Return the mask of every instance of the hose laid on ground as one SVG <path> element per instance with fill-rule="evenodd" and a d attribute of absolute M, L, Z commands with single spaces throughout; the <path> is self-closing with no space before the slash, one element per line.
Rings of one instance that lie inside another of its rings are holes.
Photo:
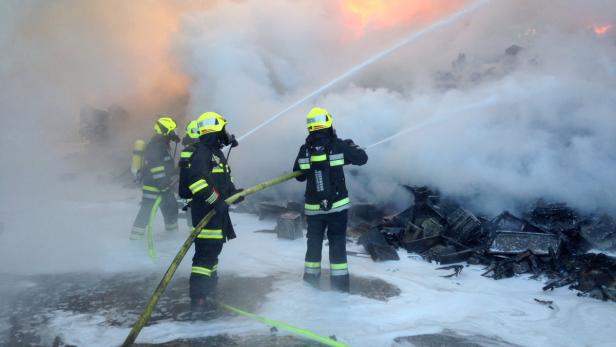
<path fill-rule="evenodd" d="M 219 305 L 228 310 L 241 315 L 254 319 L 267 325 L 293 333 L 321 343 L 328 346 L 335 347 L 350 347 L 343 343 L 337 341 L 331 338 L 325 337 L 317 334 L 308 330 L 296 327 L 283 322 L 277 321 L 248 312 L 239 309 L 223 303 Z"/>
<path fill-rule="evenodd" d="M 121 347 L 127 347 L 133 345 L 138 335 L 149 319 L 155 307 L 166 288 L 173 277 L 182 260 L 190 248 L 196 237 L 209 222 L 215 214 L 215 210 L 211 210 L 198 224 L 190 234 L 174 258 L 157 287 L 150 298 L 146 306 L 123 343 Z M 230 197 L 225 200 L 229 205 L 241 198 L 255 193 L 299 176 L 301 172 L 298 171 L 283 175 L 259 184 L 244 190 Z"/>
<path fill-rule="evenodd" d="M 157 260 L 156 248 L 155 250 L 154 230 L 153 232 L 154 224 L 153 226 L 156 216 L 157 212 L 160 206 L 163 197 L 159 194 L 156 199 L 150 211 L 147 228 L 147 235 L 148 253 L 149 257 L 153 260 Z"/>

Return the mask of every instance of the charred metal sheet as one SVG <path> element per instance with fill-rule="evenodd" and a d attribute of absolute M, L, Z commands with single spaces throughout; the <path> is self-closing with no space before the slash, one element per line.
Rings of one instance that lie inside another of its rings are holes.
<path fill-rule="evenodd" d="M 423 230 L 423 237 L 429 237 L 438 236 L 442 234 L 446 230 L 446 226 L 439 222 L 439 219 L 435 218 L 427 218 L 422 221 L 421 226 Z"/>
<path fill-rule="evenodd" d="M 583 239 L 593 247 L 600 250 L 607 250 L 616 249 L 616 220 L 608 215 L 596 216 L 582 223 L 580 234 Z"/>
<path fill-rule="evenodd" d="M 523 231 L 526 223 L 525 221 L 513 215 L 507 211 L 505 211 L 492 220 L 492 223 L 496 229 L 502 230 L 519 231 Z"/>
<path fill-rule="evenodd" d="M 389 245 L 381 245 L 372 243 L 365 246 L 366 251 L 371 257 L 373 261 L 379 261 L 398 260 L 400 259 L 395 248 Z"/>
<path fill-rule="evenodd" d="M 470 257 L 474 255 L 475 251 L 473 250 L 464 250 L 462 251 L 456 252 L 445 255 L 441 255 L 438 260 L 440 264 L 444 265 L 462 262 L 467 261 Z"/>
<path fill-rule="evenodd" d="M 462 242 L 473 244 L 481 243 L 485 236 L 481 229 L 482 222 L 472 213 L 462 208 L 459 208 L 446 217 L 450 228 L 448 235 Z"/>
<path fill-rule="evenodd" d="M 426 219 L 432 219 L 444 226 L 447 226 L 447 221 L 444 215 L 439 206 L 435 205 L 427 204 L 420 204 L 414 206 L 413 211 L 413 219 L 410 221 L 417 225 L 421 225 Z"/>
<path fill-rule="evenodd" d="M 560 240 L 557 235 L 549 234 L 523 232 L 507 231 L 497 231 L 494 239 L 491 244 L 488 252 L 492 254 L 519 254 L 530 250 L 534 255 L 546 255 L 550 254 L 550 249 L 554 251 L 558 251 L 560 244 Z"/>
<path fill-rule="evenodd" d="M 579 230 L 579 219 L 576 213 L 564 203 L 557 203 L 547 204 L 541 201 L 540 200 L 529 214 L 529 220 L 534 225 L 546 232 L 555 233 L 562 233 L 568 236 L 571 236 L 577 234 Z"/>
<path fill-rule="evenodd" d="M 395 248 L 388 243 L 383 233 L 376 228 L 375 227 L 361 236 L 358 241 L 364 248 L 374 261 L 399 260 L 399 257 L 397 253 Z"/>
<path fill-rule="evenodd" d="M 302 225 L 302 219 L 301 214 L 294 212 L 288 212 L 281 215 L 278 220 L 275 230 L 278 238 L 293 240 L 303 238 Z"/>
<path fill-rule="evenodd" d="M 384 236 L 377 228 L 374 227 L 359 237 L 358 242 L 360 244 L 364 246 L 364 247 L 369 244 L 377 244 L 385 246 L 389 245 L 386 240 Z"/>

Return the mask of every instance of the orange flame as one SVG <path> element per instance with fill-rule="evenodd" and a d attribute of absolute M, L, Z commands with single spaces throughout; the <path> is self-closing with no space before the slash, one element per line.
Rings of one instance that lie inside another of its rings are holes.
<path fill-rule="evenodd" d="M 598 35 L 604 35 L 611 31 L 611 30 L 613 26 L 612 24 L 600 25 L 595 24 L 594 26 L 593 24 L 593 31 Z"/>
<path fill-rule="evenodd" d="M 455 9 L 468 2 L 468 0 L 429 1 L 421 0 L 339 0 L 339 6 L 342 17 L 346 27 L 352 32 L 354 38 L 360 38 L 370 31 L 385 29 L 398 25 L 413 24 L 421 24 L 435 19 Z"/>

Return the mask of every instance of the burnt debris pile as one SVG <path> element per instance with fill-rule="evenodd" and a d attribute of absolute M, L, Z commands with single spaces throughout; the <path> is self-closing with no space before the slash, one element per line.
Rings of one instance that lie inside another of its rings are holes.
<path fill-rule="evenodd" d="M 350 212 L 352 231 L 359 236 L 358 241 L 374 261 L 399 260 L 398 249 L 405 249 L 409 252 L 419 254 L 428 261 L 435 261 L 444 265 L 462 262 L 485 265 L 484 276 L 496 279 L 508 278 L 520 274 L 531 274 L 536 278 L 541 277 L 547 279 L 544 291 L 566 286 L 579 291 L 579 295 L 586 295 L 603 300 L 616 300 L 616 259 L 603 254 L 588 253 L 589 250 L 616 251 L 616 221 L 608 215 L 581 215 L 565 204 L 538 202 L 525 214 L 518 216 L 506 211 L 491 219 L 477 215 L 454 202 L 442 199 L 438 192 L 429 188 L 403 186 L 411 192 L 415 200 L 414 205 L 392 216 L 383 216 L 376 207 L 366 204 L 355 205 Z"/>

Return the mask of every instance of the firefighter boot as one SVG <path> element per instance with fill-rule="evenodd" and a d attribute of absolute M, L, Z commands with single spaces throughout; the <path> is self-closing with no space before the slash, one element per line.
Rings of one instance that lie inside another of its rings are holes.
<path fill-rule="evenodd" d="M 304 282 L 315 288 L 320 288 L 320 274 L 314 274 L 304 273 L 303 278 Z"/>
<path fill-rule="evenodd" d="M 349 293 L 350 291 L 350 282 L 349 275 L 347 274 L 345 275 L 331 276 L 330 281 L 331 279 L 331 287 L 332 289 L 340 292 Z"/>
<path fill-rule="evenodd" d="M 191 298 L 191 318 L 194 320 L 203 320 L 210 319 L 214 317 L 217 311 L 218 306 L 217 293 L 217 288 L 218 280 L 217 276 L 210 279 L 208 283 L 205 295 L 195 298 Z"/>

